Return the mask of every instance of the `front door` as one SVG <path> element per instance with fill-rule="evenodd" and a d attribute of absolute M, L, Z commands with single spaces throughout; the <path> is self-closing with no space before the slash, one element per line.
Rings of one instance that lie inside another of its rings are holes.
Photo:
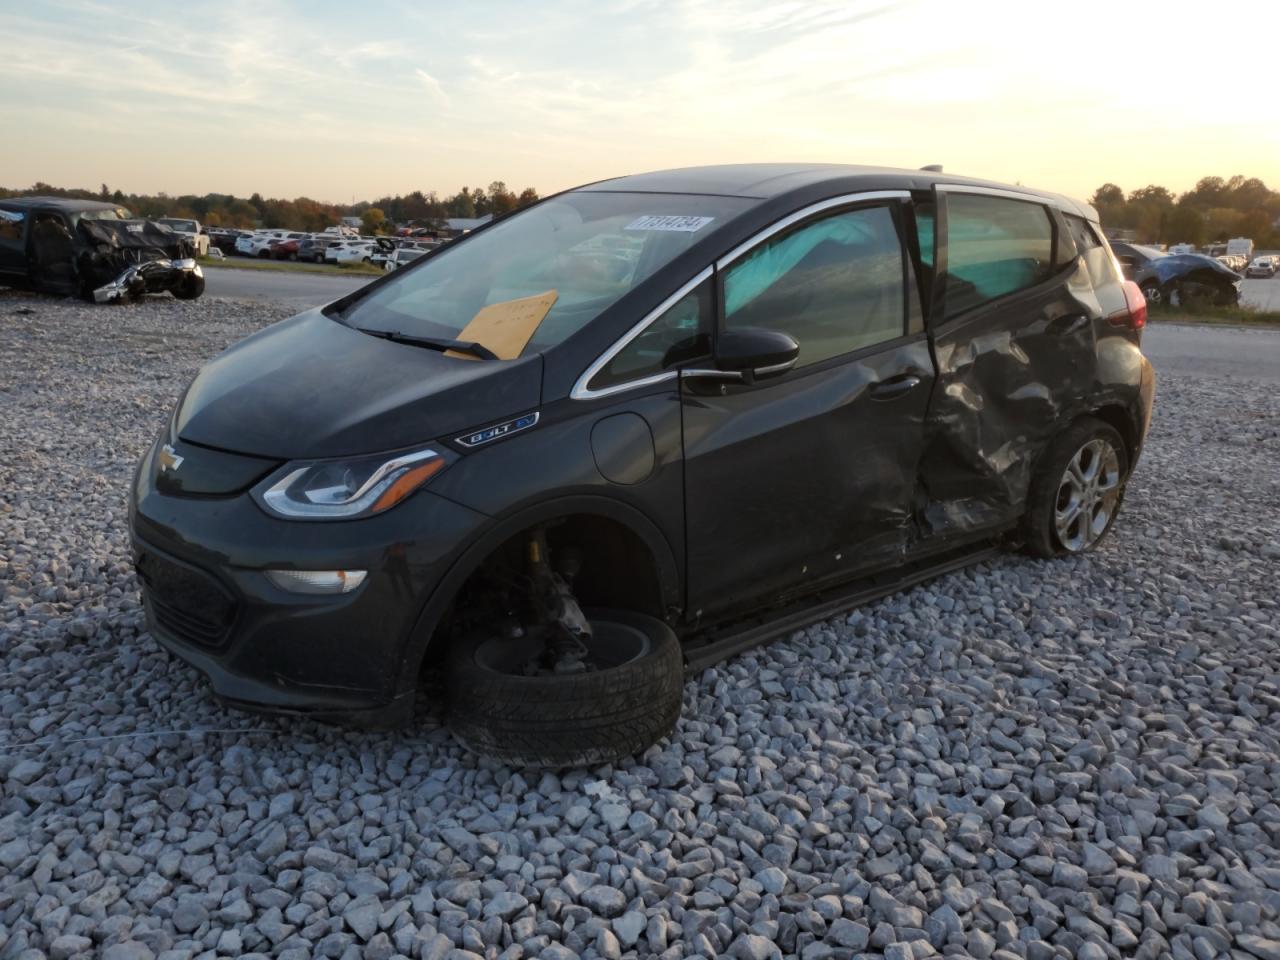
<path fill-rule="evenodd" d="M 24 210 L 9 208 L 0 208 L 0 283 L 25 281 L 27 274 L 27 255 L 26 250 L 27 216 Z"/>
<path fill-rule="evenodd" d="M 719 270 L 719 329 L 758 327 L 789 333 L 801 345 L 797 367 L 779 377 L 741 385 L 694 374 L 681 377 L 686 480 L 688 612 L 695 617 L 772 602 L 825 581 L 900 562 L 908 539 L 923 420 L 933 378 L 929 347 L 918 321 L 917 297 L 902 240 L 899 200 L 829 210 L 768 237 Z"/>

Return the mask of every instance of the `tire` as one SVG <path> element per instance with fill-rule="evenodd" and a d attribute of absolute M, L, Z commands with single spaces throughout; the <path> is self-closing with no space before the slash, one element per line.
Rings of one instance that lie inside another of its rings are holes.
<path fill-rule="evenodd" d="M 1051 442 L 1041 457 L 1030 486 L 1024 524 L 1024 541 L 1029 553 L 1045 558 L 1086 552 L 1096 547 L 1109 532 L 1122 505 L 1129 464 L 1127 451 L 1122 438 L 1113 427 L 1091 416 L 1079 419 Z M 1071 522 L 1072 506 L 1076 506 L 1075 523 Z"/>
<path fill-rule="evenodd" d="M 596 765 L 639 753 L 672 732 L 681 710 L 684 675 L 682 650 L 671 627 L 653 617 L 624 610 L 587 610 L 596 643 L 606 636 L 617 641 L 613 649 L 632 657 L 619 664 L 577 674 L 525 676 L 500 671 L 493 665 L 522 641 L 484 640 L 477 644 L 457 644 L 452 652 L 447 679 L 449 726 L 455 737 L 471 752 L 513 765 L 549 768 Z"/>
<path fill-rule="evenodd" d="M 184 278 L 180 284 L 171 291 L 174 297 L 181 300 L 194 300 L 200 297 L 205 289 L 205 277 L 190 274 Z"/>
<path fill-rule="evenodd" d="M 313 259 L 316 264 L 324 264 L 325 261 L 323 255 L 316 255 Z"/>
<path fill-rule="evenodd" d="M 1149 304 L 1163 305 L 1170 299 L 1166 288 L 1152 280 L 1142 282 L 1140 289 Z"/>

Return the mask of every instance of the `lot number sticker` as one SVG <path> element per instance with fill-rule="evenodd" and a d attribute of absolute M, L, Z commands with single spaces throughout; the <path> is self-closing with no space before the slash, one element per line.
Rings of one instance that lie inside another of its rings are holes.
<path fill-rule="evenodd" d="M 626 226 L 623 230 L 632 231 L 664 231 L 695 232 L 714 220 L 714 217 L 667 215 L 646 215 L 638 218 Z"/>

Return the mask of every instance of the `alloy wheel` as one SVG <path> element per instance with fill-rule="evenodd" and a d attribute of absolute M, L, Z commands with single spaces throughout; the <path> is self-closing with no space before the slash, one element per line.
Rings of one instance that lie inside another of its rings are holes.
<path fill-rule="evenodd" d="M 1121 487 L 1119 459 L 1116 451 L 1106 439 L 1096 438 L 1084 444 L 1071 458 L 1060 482 L 1055 505 L 1054 523 L 1059 542 L 1068 552 L 1082 552 L 1095 544 L 1107 529 L 1118 506 Z"/>

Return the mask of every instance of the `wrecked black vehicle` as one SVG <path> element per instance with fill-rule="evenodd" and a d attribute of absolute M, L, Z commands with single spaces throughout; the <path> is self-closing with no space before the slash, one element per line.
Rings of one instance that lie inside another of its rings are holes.
<path fill-rule="evenodd" d="M 1196 254 L 1169 254 L 1151 246 L 1115 241 L 1111 246 L 1127 278 L 1137 283 L 1145 298 L 1151 304 L 1166 304 L 1176 307 L 1195 299 L 1205 300 L 1216 305 L 1234 306 L 1239 302 L 1240 275 L 1213 257 Z"/>
<path fill-rule="evenodd" d="M 0 200 L 0 285 L 79 297 L 91 302 L 109 302 L 167 291 L 179 299 L 194 300 L 204 292 L 204 275 L 194 256 L 190 240 L 163 225 L 134 218 L 127 209 L 116 204 L 52 197 L 19 197 Z"/>
<path fill-rule="evenodd" d="M 1113 526 L 1151 417 L 1155 375 L 1140 348 L 1147 308 L 1135 284 L 1123 280 L 1091 207 L 1052 194 L 932 173 L 824 165 L 741 165 L 633 175 L 568 191 L 496 220 L 334 302 L 264 329 L 228 349 L 199 372 L 139 465 L 129 502 L 133 550 L 152 636 L 207 675 L 217 696 L 234 705 L 374 725 L 405 723 L 422 697 L 439 703 L 454 734 L 470 749 L 518 764 L 594 764 L 643 751 L 671 731 L 681 711 L 684 676 L 767 639 L 1015 545 L 1046 558 L 1093 549 Z"/>

